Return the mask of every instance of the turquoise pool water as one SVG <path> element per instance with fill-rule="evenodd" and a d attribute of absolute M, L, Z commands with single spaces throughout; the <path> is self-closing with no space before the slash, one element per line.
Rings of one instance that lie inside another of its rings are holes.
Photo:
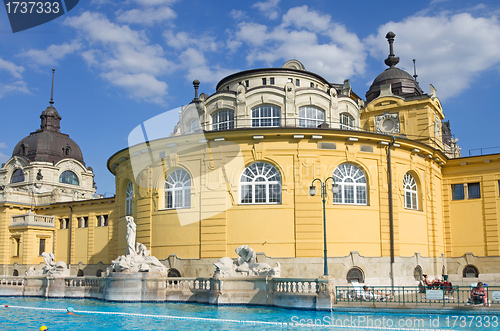
<path fill-rule="evenodd" d="M 488 313 L 460 311 L 443 314 L 432 314 L 431 311 L 417 314 L 395 310 L 391 312 L 367 310 L 363 312 L 342 311 L 326 312 L 235 306 L 224 306 L 220 307 L 196 304 L 174 303 L 113 303 L 84 299 L 79 300 L 32 298 L 0 298 L 0 319 L 4 330 L 39 330 L 43 324 L 51 331 L 56 330 L 223 330 L 298 330 L 309 329 L 360 330 L 366 329 L 413 330 L 500 330 L 499 315 Z M 77 315 L 67 315 L 66 311 L 68 307 L 72 307 Z"/>

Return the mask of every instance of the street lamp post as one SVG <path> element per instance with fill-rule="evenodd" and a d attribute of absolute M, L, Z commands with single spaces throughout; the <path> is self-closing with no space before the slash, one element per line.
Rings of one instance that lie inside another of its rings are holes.
<path fill-rule="evenodd" d="M 324 276 L 328 275 L 327 252 L 326 224 L 326 210 L 327 184 L 328 180 L 331 179 L 333 183 L 332 184 L 332 193 L 336 195 L 339 191 L 339 188 L 335 181 L 334 177 L 328 177 L 322 182 L 320 178 L 316 178 L 312 181 L 309 192 L 310 196 L 315 196 L 316 190 L 314 184 L 317 180 L 320 184 L 321 188 L 321 196 L 323 204 L 323 230 L 324 234 L 323 238 L 324 242 Z"/>

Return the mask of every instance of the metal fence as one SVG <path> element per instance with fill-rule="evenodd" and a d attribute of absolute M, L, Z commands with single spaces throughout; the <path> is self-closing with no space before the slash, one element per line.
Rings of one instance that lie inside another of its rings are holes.
<path fill-rule="evenodd" d="M 365 287 L 361 286 L 337 286 L 335 295 L 338 303 L 356 304 L 397 305 L 430 305 L 453 306 L 485 306 L 484 302 L 482 303 L 473 303 L 471 296 L 472 286 L 444 286 L 436 287 L 414 286 L 375 286 Z M 486 286 L 487 306 L 493 306 L 500 307 L 500 286 Z"/>

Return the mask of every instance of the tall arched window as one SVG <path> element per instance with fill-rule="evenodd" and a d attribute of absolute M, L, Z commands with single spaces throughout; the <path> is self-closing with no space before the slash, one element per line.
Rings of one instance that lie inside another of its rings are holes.
<path fill-rule="evenodd" d="M 59 178 L 59 182 L 62 183 L 73 185 L 79 185 L 79 180 L 76 174 L 68 169 L 61 174 Z"/>
<path fill-rule="evenodd" d="M 164 189 L 164 206 L 166 209 L 191 208 L 191 178 L 189 174 L 186 170 L 182 169 L 176 169 L 169 174 L 165 182 Z"/>
<path fill-rule="evenodd" d="M 418 196 L 417 186 L 416 182 L 414 178 L 410 173 L 406 173 L 403 180 L 404 192 L 405 208 L 408 209 L 412 209 L 417 210 L 418 208 L 417 196 Z"/>
<path fill-rule="evenodd" d="M 339 193 L 334 195 L 334 203 L 345 204 L 367 205 L 367 181 L 364 172 L 356 166 L 347 162 L 338 166 L 333 173 L 333 177 L 339 186 Z"/>
<path fill-rule="evenodd" d="M 125 215 L 132 215 L 133 213 L 133 186 L 131 182 L 129 181 L 126 188 L 125 195 Z"/>
<path fill-rule="evenodd" d="M 353 130 L 355 127 L 354 119 L 350 114 L 346 113 L 341 113 L 340 116 L 340 129 Z"/>
<path fill-rule="evenodd" d="M 212 130 L 223 130 L 234 129 L 234 111 L 230 110 L 222 110 L 212 115 Z"/>
<path fill-rule="evenodd" d="M 25 178 L 24 173 L 22 169 L 16 169 L 13 173 L 11 179 L 11 183 L 13 183 L 24 182 Z"/>
<path fill-rule="evenodd" d="M 325 117 L 324 115 L 324 111 L 316 107 L 310 106 L 299 107 L 299 127 L 311 127 L 315 128 L 324 122 Z"/>
<path fill-rule="evenodd" d="M 281 203 L 281 177 L 279 171 L 271 164 L 263 162 L 256 162 L 247 167 L 243 172 L 240 179 L 240 200 L 241 204 L 276 204 Z"/>
<path fill-rule="evenodd" d="M 276 127 L 280 126 L 280 108 L 276 106 L 272 105 L 261 105 L 252 109 L 252 127 Z"/>

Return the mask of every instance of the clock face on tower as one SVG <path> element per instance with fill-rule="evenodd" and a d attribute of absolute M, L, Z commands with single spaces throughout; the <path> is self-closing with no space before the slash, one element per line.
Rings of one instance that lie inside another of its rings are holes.
<path fill-rule="evenodd" d="M 394 114 L 386 113 L 385 114 L 376 116 L 375 118 L 375 122 L 376 132 L 383 133 L 399 133 L 400 131 L 399 120 L 399 114 L 397 113 Z"/>

